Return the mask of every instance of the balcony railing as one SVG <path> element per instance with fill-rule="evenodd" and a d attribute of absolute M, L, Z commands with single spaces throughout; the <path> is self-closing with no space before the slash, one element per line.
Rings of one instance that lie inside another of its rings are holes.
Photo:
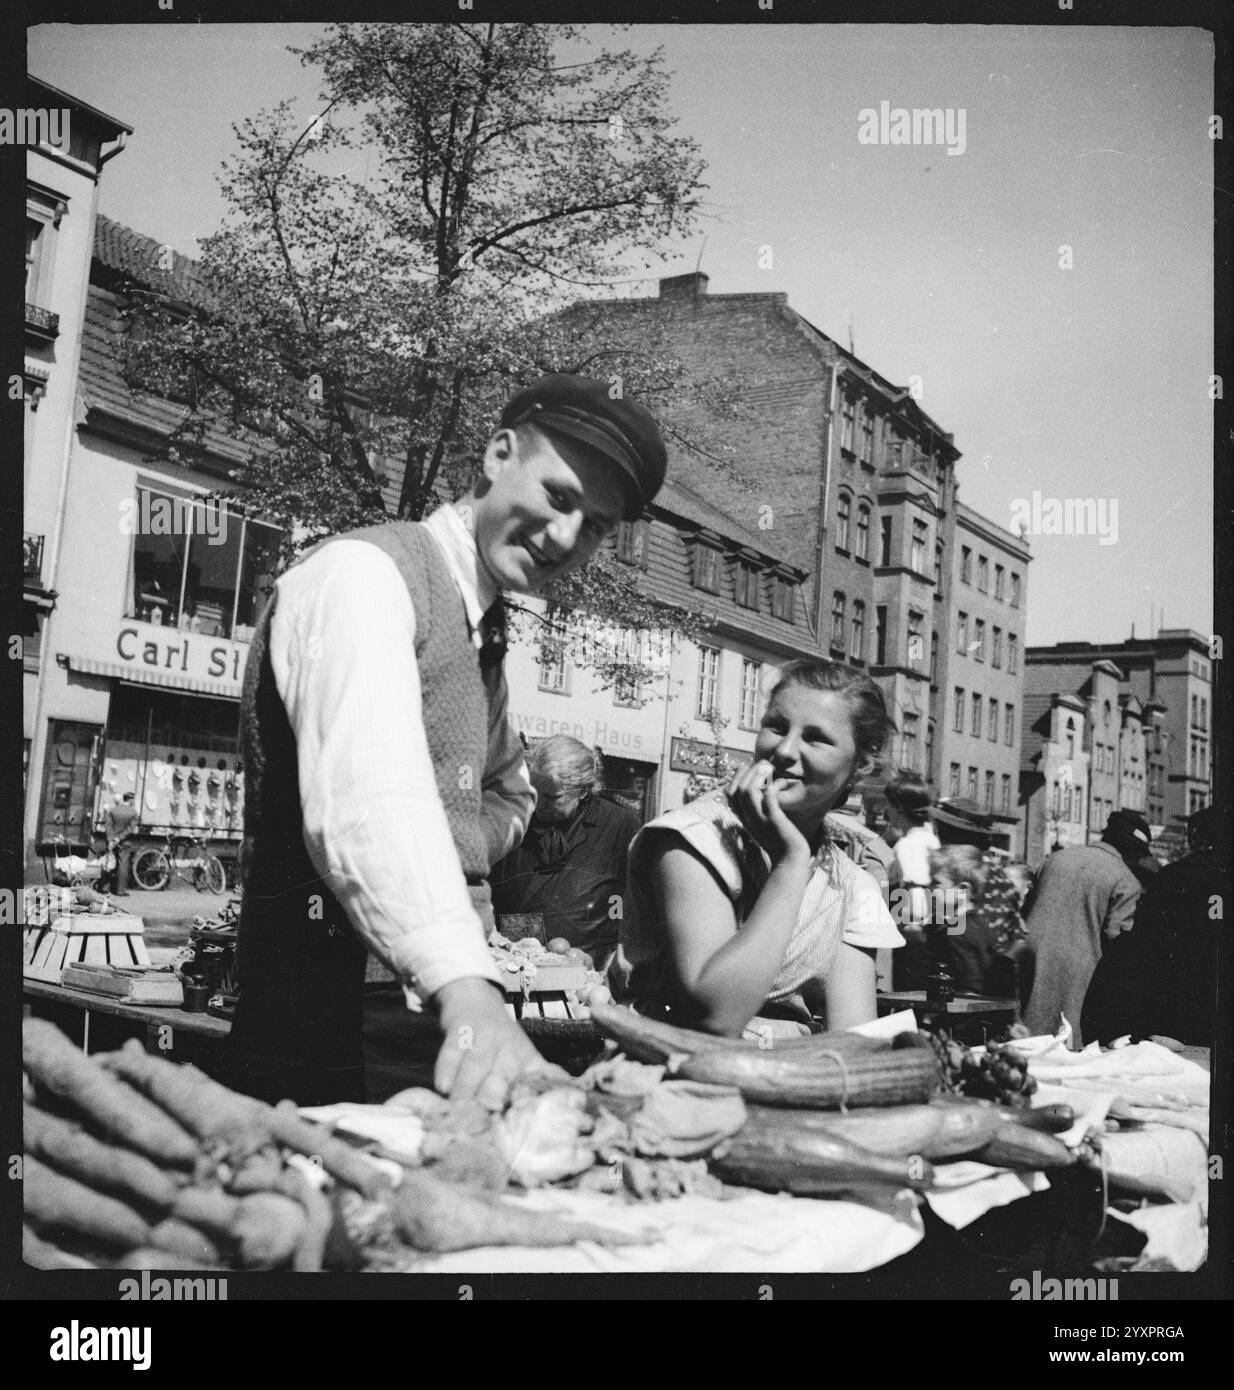
<path fill-rule="evenodd" d="M 40 534 L 24 533 L 23 538 L 23 582 L 37 586 L 41 584 L 44 543 L 45 537 Z"/>
<path fill-rule="evenodd" d="M 50 342 L 58 336 L 59 326 L 59 315 L 28 302 L 25 303 L 25 326 L 34 336 Z"/>

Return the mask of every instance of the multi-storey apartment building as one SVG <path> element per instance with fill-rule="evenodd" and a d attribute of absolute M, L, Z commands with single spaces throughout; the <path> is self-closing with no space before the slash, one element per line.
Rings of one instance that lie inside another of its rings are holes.
<path fill-rule="evenodd" d="M 23 754 L 26 786 L 47 784 L 49 798 L 64 815 L 78 806 L 90 782 L 93 748 L 89 736 L 79 740 L 68 728 L 49 741 L 48 730 L 55 714 L 44 698 L 51 647 L 50 630 L 66 599 L 66 574 L 73 564 L 72 540 L 65 531 L 77 393 L 99 184 L 106 163 L 121 151 L 132 127 L 37 79 L 29 79 L 27 115 L 34 121 L 27 153 L 24 380 L 25 390 L 22 641 L 23 645 Z M 23 838 L 33 835 L 32 817 L 27 813 Z"/>
<path fill-rule="evenodd" d="M 808 572 L 809 614 L 801 651 L 841 659 L 870 672 L 881 684 L 900 730 L 886 760 L 922 771 L 947 796 L 950 763 L 962 765 L 960 799 L 990 806 L 997 837 L 1009 844 L 1016 828 L 1020 675 L 1029 555 L 1023 543 L 957 502 L 956 444 L 921 407 L 913 391 L 892 383 L 793 311 L 782 293 L 711 295 L 707 276 L 697 273 L 661 279 L 657 296 L 583 305 L 575 312 L 599 317 L 609 338 L 659 345 L 684 362 L 697 379 L 722 377 L 735 412 L 720 425 L 699 407 L 682 409 L 683 428 L 718 429 L 747 482 L 724 480 L 725 510 L 737 517 L 774 517 L 775 534 L 789 557 Z M 952 665 L 963 661 L 967 681 L 975 660 L 948 652 L 956 637 L 961 528 L 989 567 L 988 593 L 971 601 L 973 622 L 979 602 L 988 645 L 980 682 L 965 684 L 966 703 L 979 685 L 982 702 L 981 757 L 969 742 L 968 703 L 964 733 L 952 738 Z M 717 488 L 684 451 L 675 451 L 669 476 L 685 470 L 695 490 L 712 495 Z M 990 701 L 998 703 L 997 741 L 988 741 Z M 866 786 L 867 799 L 876 807 L 880 798 L 877 782 Z M 995 628 L 1001 645 L 995 667 Z"/>
<path fill-rule="evenodd" d="M 1027 650 L 1026 690 L 1042 694 L 1058 691 L 1082 693 L 1093 729 L 1093 742 L 1108 770 L 1098 792 L 1100 805 L 1091 804 L 1090 834 L 1099 832 L 1110 809 L 1139 801 L 1151 824 L 1159 826 L 1163 852 L 1174 853 L 1181 844 L 1184 819 L 1212 800 L 1215 752 L 1213 721 L 1213 667 L 1208 638 L 1190 629 L 1168 629 L 1150 638 L 1130 638 L 1120 643 L 1069 642 Z M 1110 767 L 1110 748 L 1118 749 Z"/>
<path fill-rule="evenodd" d="M 1024 687 L 1023 641 L 1030 555 L 1027 544 L 958 501 L 955 507 L 955 541 L 950 552 L 950 581 L 936 673 L 940 731 L 937 775 L 942 796 L 972 804 L 990 818 L 998 839 L 1014 850 L 1022 849 L 1020 795 L 1020 728 Z"/>

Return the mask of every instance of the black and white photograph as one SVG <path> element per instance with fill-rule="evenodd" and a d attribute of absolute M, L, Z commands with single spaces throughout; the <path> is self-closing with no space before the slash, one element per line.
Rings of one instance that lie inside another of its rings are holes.
<path fill-rule="evenodd" d="M 1000 1320 L 1004 1348 L 1023 1327 L 1025 1364 L 1179 1362 L 1203 1355 L 1196 1305 L 1229 1299 L 1229 693 L 1222 688 L 1230 606 L 1228 19 L 1214 6 L 1014 2 L 1003 9 L 815 6 L 768 0 L 712 6 L 322 5 L 28 2 L 18 18 L 0 125 L 6 207 L 25 194 L 24 324 L 9 329 L 9 459 L 21 448 L 22 590 L 9 589 L 14 728 L 20 657 L 22 794 L 6 798 L 9 1017 L 23 1072 L 7 1074 L 6 1297 L 72 1301 L 26 1339 L 34 1364 L 89 1360 L 172 1373 L 188 1344 L 161 1333 L 159 1302 L 883 1299 L 1054 1304 Z"/>

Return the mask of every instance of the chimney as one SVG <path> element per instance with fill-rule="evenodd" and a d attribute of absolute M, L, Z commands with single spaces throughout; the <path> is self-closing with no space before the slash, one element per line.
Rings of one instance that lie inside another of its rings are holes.
<path fill-rule="evenodd" d="M 696 299 L 706 295 L 709 278 L 706 274 L 697 271 L 670 277 L 662 277 L 659 281 L 659 298 L 669 300 L 683 300 Z"/>

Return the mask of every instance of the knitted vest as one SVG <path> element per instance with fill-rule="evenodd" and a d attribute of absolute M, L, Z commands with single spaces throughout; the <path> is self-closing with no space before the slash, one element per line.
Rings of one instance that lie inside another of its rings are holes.
<path fill-rule="evenodd" d="M 276 594 L 254 632 L 241 701 L 241 736 L 246 782 L 242 865 L 244 893 L 238 943 L 238 968 L 241 996 L 231 1034 L 229 1078 L 238 1088 L 273 1099 L 289 1097 L 301 1103 L 363 1098 L 361 1029 L 366 950 L 328 884 L 318 875 L 304 846 L 296 742 L 271 667 L 268 641 Z M 421 524 L 392 522 L 324 540 L 357 539 L 376 545 L 392 557 L 408 589 L 416 616 L 415 648 L 422 686 L 422 716 L 438 789 L 467 882 L 479 885 L 489 868 L 480 817 L 483 773 L 487 760 L 489 700 L 500 670 L 485 683 L 462 601 L 437 542 Z"/>

